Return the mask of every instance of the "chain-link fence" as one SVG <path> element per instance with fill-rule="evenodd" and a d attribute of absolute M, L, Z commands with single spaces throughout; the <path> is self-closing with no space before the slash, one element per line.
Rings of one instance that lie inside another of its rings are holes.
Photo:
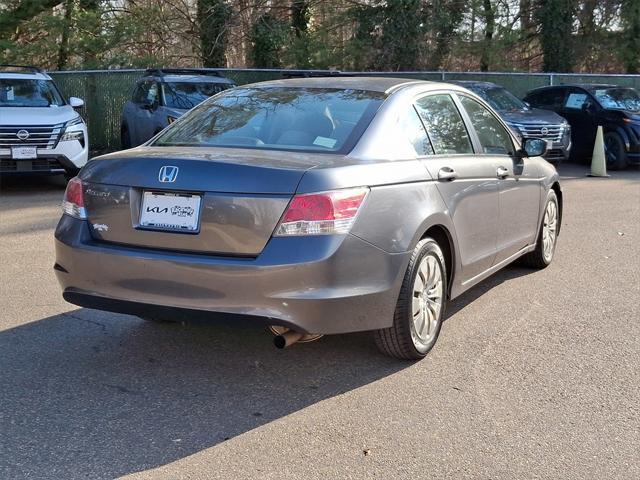
<path fill-rule="evenodd" d="M 88 125 L 91 149 L 95 151 L 105 152 L 120 149 L 120 125 L 122 108 L 131 95 L 136 80 L 144 74 L 144 70 L 108 70 L 49 72 L 66 97 L 75 96 L 85 99 L 85 106 L 81 112 Z M 487 81 L 501 85 L 521 97 L 529 90 L 541 86 L 568 83 L 604 83 L 635 87 L 640 90 L 640 75 L 544 74 L 511 73 L 445 72 L 342 72 L 353 76 L 381 76 L 438 81 L 464 80 Z M 238 85 L 281 78 L 292 71 L 269 69 L 220 69 L 222 74 L 235 81 Z"/>

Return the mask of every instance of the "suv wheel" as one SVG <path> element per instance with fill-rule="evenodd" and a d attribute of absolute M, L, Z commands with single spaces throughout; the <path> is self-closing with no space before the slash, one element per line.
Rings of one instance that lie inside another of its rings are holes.
<path fill-rule="evenodd" d="M 627 165 L 627 156 L 624 141 L 617 132 L 607 132 L 604 136 L 605 153 L 607 165 L 607 168 L 614 170 L 624 169 Z"/>
<path fill-rule="evenodd" d="M 430 238 L 425 238 L 419 242 L 412 254 L 403 282 L 395 311 L 393 325 L 389 328 L 374 331 L 376 345 L 384 354 L 403 359 L 421 359 L 429 352 L 436 342 L 439 334 L 446 307 L 447 287 L 446 263 L 442 251 L 436 241 Z"/>

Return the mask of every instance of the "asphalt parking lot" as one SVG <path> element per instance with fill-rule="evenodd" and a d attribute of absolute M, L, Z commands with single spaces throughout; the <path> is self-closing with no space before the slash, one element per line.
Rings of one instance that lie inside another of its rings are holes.
<path fill-rule="evenodd" d="M 53 234 L 63 190 L 62 179 L 32 178 L 5 180 L 0 185 L 0 478 L 168 478 L 172 479 L 469 478 L 478 479 L 557 478 L 640 479 L 640 170 L 614 172 L 609 179 L 585 178 L 586 168 L 562 165 L 565 205 L 564 222 L 554 263 L 543 272 L 509 267 L 452 303 L 438 343 L 427 359 L 418 363 L 399 362 L 379 355 L 368 333 L 338 336 L 277 352 L 267 332 L 199 323 L 182 325 L 150 324 L 132 317 L 82 309 L 63 302 L 53 272 Z"/>

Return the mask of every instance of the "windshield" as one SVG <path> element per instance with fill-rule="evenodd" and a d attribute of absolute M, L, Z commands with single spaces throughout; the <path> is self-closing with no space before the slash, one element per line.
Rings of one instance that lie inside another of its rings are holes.
<path fill-rule="evenodd" d="M 526 110 L 527 108 L 526 104 L 504 88 L 477 88 L 473 90 L 495 109 L 499 111 Z"/>
<path fill-rule="evenodd" d="M 48 80 L 10 79 L 0 79 L 0 107 L 38 107 L 61 106 L 65 104 L 63 99 L 52 81 Z"/>
<path fill-rule="evenodd" d="M 608 109 L 616 109 L 632 111 L 640 111 L 640 95 L 634 88 L 607 88 L 605 89 L 595 89 L 593 93 L 596 98 L 603 108 Z"/>
<path fill-rule="evenodd" d="M 166 146 L 200 146 L 249 147 L 267 149 L 340 152 L 353 146 L 371 120 L 385 97 L 382 93 L 358 90 L 329 89 L 279 88 L 236 88 L 202 103 L 191 112 L 178 120 L 156 139 L 153 145 Z"/>
<path fill-rule="evenodd" d="M 167 107 L 179 109 L 190 109 L 210 97 L 232 86 L 228 84 L 208 82 L 167 82 L 162 84 L 164 99 L 164 103 Z"/>

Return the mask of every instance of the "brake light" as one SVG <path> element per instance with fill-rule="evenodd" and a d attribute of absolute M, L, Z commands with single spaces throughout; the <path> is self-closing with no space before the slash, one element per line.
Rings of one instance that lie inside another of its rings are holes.
<path fill-rule="evenodd" d="M 274 235 L 276 236 L 341 234 L 348 233 L 354 223 L 357 212 L 368 192 L 369 188 L 355 188 L 321 193 L 297 195 L 293 197 Z"/>
<path fill-rule="evenodd" d="M 84 204 L 83 193 L 83 186 L 82 182 L 77 176 L 68 181 L 62 206 L 64 213 L 73 217 L 83 220 L 87 218 Z"/>

